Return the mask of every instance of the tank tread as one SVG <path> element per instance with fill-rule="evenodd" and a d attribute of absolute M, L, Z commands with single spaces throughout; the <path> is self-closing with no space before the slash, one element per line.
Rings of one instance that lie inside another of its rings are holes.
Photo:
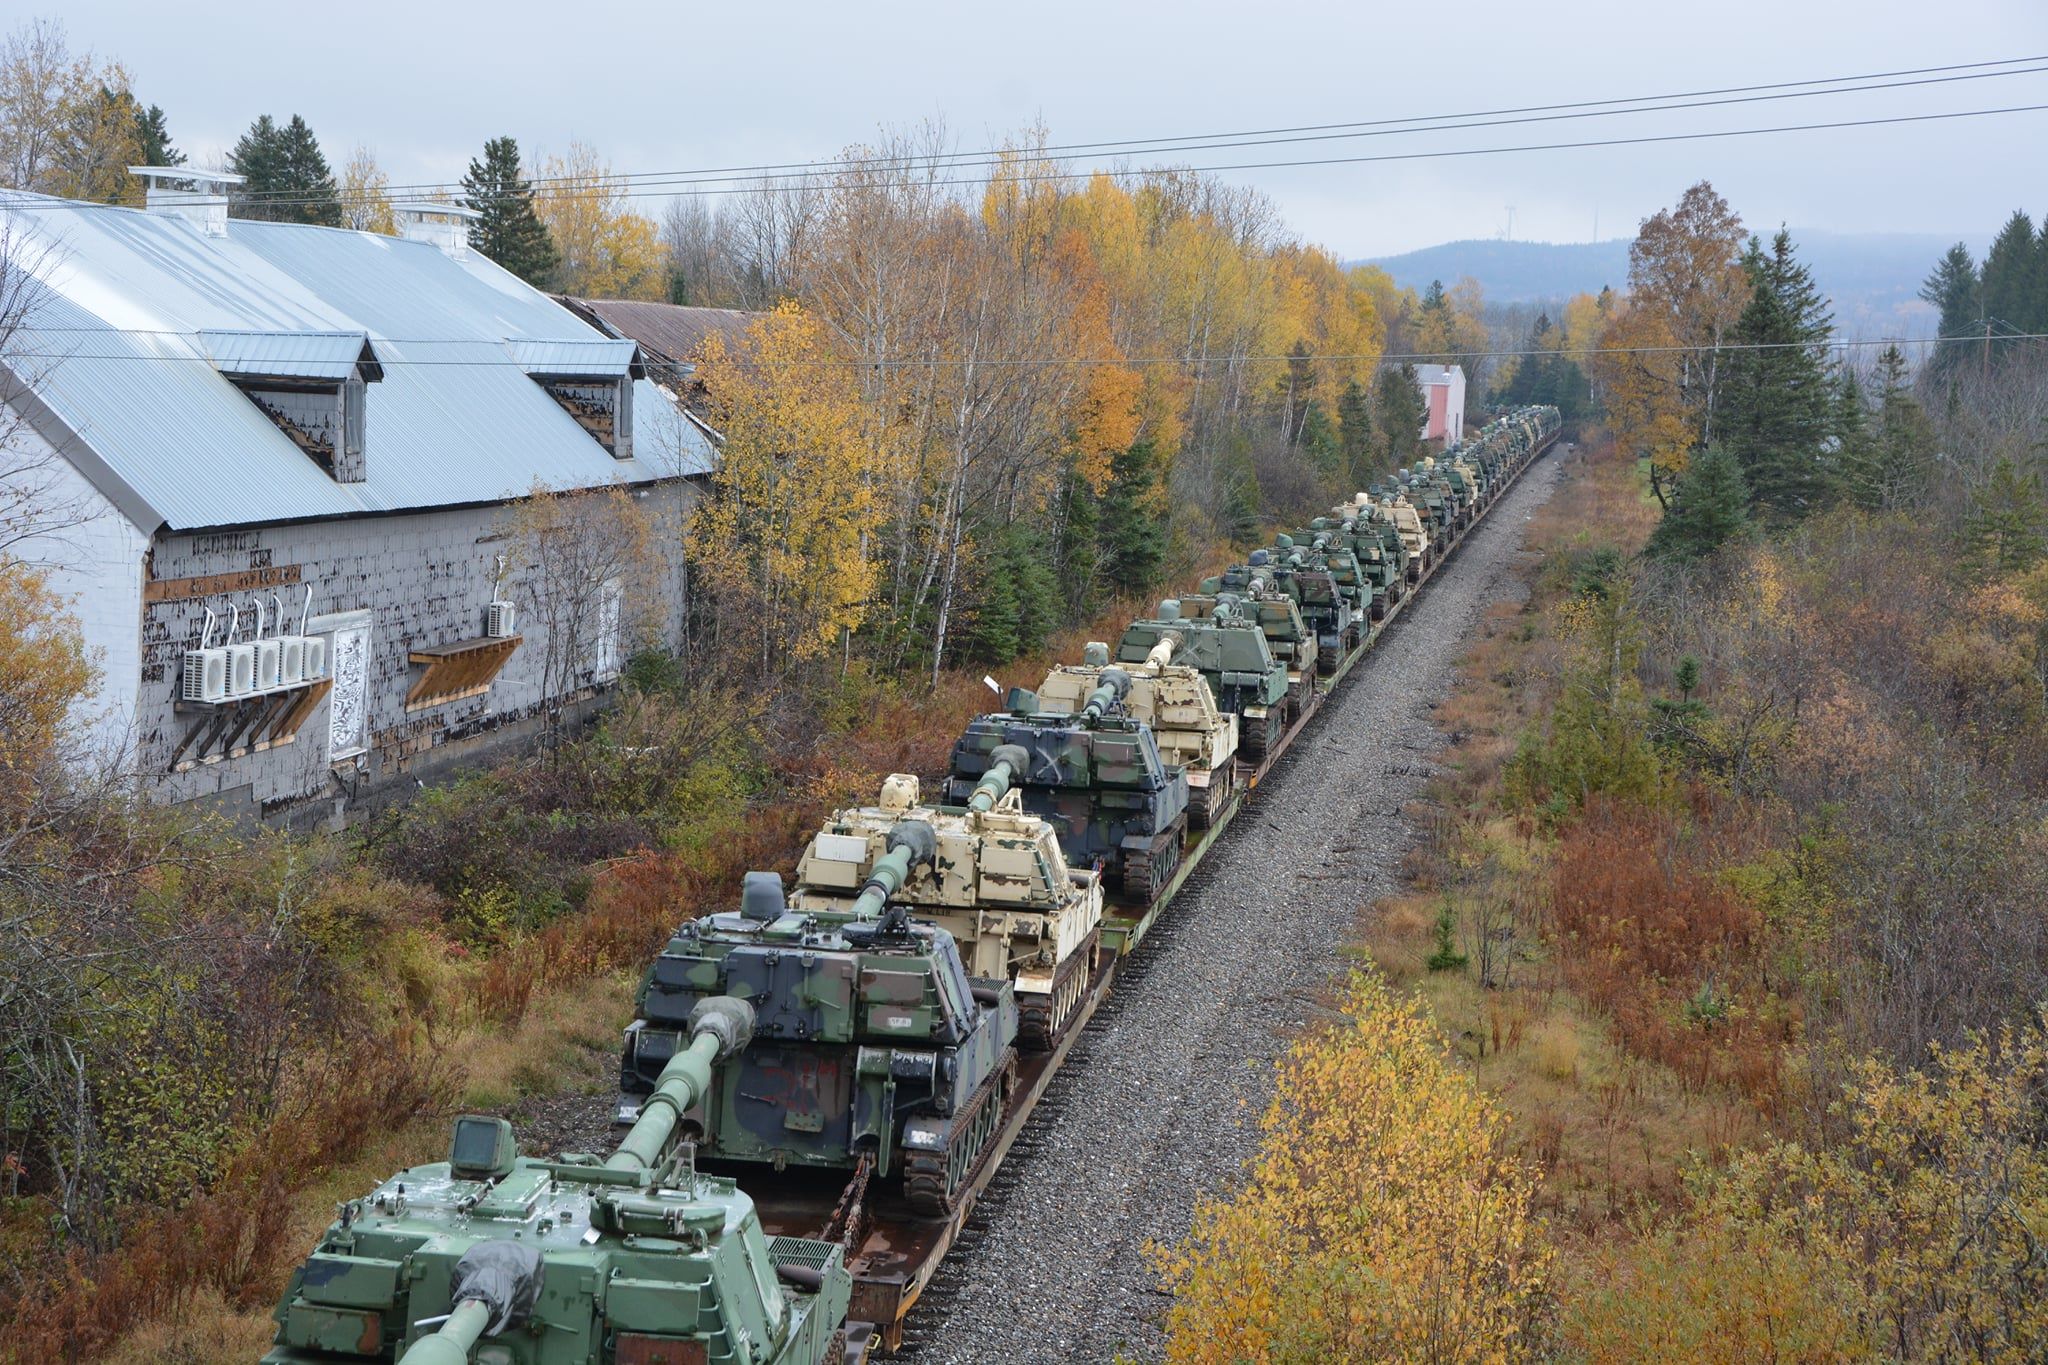
<path fill-rule="evenodd" d="M 1019 1012 L 1018 1050 L 1025 1052 L 1047 1052 L 1054 1048 L 1069 1026 L 1093 976 L 1099 931 L 1092 931 L 1083 945 L 1057 968 L 1052 992 L 1021 994 L 1017 997 Z"/>
<path fill-rule="evenodd" d="M 903 1176 L 905 1198 L 915 1214 L 928 1218 L 945 1218 L 955 1210 L 960 1193 L 970 1185 L 989 1153 L 1017 1073 L 1016 1050 L 1005 1049 L 1000 1063 L 952 1120 L 947 1147 L 942 1152 L 906 1151 Z"/>
<path fill-rule="evenodd" d="M 1208 830 L 1227 806 L 1233 791 L 1232 781 L 1234 765 L 1227 761 L 1211 772 L 1209 785 L 1191 789 L 1188 816 L 1190 827 L 1200 830 Z"/>
<path fill-rule="evenodd" d="M 1158 849 L 1126 854 L 1124 861 L 1123 899 L 1137 905 L 1148 906 L 1158 899 L 1178 868 L 1184 840 L 1176 837 L 1166 841 Z"/>

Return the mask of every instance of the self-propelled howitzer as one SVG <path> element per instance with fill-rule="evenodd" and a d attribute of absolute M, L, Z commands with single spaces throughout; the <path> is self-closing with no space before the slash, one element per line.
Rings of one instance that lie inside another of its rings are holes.
<path fill-rule="evenodd" d="M 948 802 L 964 804 L 1007 748 L 1022 749 L 1028 761 L 1012 781 L 1025 810 L 1052 823 L 1070 865 L 1102 868 L 1106 889 L 1128 903 L 1148 905 L 1165 889 L 1179 863 L 1186 826 L 1189 787 L 1185 772 L 1165 762 L 1150 727 L 1124 714 L 1121 704 L 1132 683 L 1128 673 L 1109 668 L 1076 714 L 1047 711 L 1033 691 L 1013 688 L 1007 712 L 985 714 L 971 722 L 954 747 L 946 791 Z"/>
<path fill-rule="evenodd" d="M 1160 636 L 1141 659 L 1114 666 L 1129 678 L 1129 689 L 1122 703 L 1127 714 L 1151 728 L 1165 763 L 1185 770 L 1189 785 L 1189 824 L 1204 830 L 1220 819 L 1236 793 L 1235 764 L 1239 741 L 1239 716 L 1220 708 L 1200 669 L 1176 657 L 1184 648 L 1185 636 L 1170 632 Z M 1112 667 L 1106 643 L 1089 642 L 1080 665 L 1059 665 L 1051 669 L 1037 690 L 1041 706 L 1048 712 L 1078 711 Z"/>
<path fill-rule="evenodd" d="M 970 978 L 953 937 L 942 928 L 913 919 L 894 897 L 941 853 L 934 829 L 906 820 L 891 830 L 847 912 L 790 907 L 779 873 L 749 873 L 739 912 L 707 915 L 682 925 L 644 977 L 621 1063 L 620 1121 L 636 1121 L 701 1003 L 729 996 L 749 1001 L 756 1017 L 751 1043 L 719 1062 L 709 1088 L 680 1121 L 706 1161 L 734 1167 L 869 1169 L 877 1179 L 900 1184 L 912 1209 L 930 1217 L 948 1213 L 988 1151 L 1016 1072 L 1017 1008 L 1009 980 Z"/>
<path fill-rule="evenodd" d="M 713 1361 L 768 1365 L 837 1365 L 852 1284 L 838 1243 L 765 1235 L 751 1199 L 729 1180 L 697 1173 L 680 1121 L 711 1090 L 718 1068 L 750 1045 L 755 1013 L 746 1001 L 715 996 L 698 1002 L 680 1032 L 687 1040 L 662 1066 L 635 1122 L 608 1158 L 570 1154 L 552 1162 L 521 1156 L 505 1120 L 474 1115 L 457 1119 L 447 1161 L 409 1168 L 344 1206 L 308 1260 L 296 1271 L 276 1312 L 277 1332 L 265 1365 L 378 1361 L 417 1365 L 621 1365 L 627 1362 Z"/>
<path fill-rule="evenodd" d="M 882 785 L 878 804 L 838 810 L 811 840 L 799 861 L 791 909 L 850 912 L 858 890 L 896 855 L 889 847 L 901 829 L 931 831 L 937 856 L 915 861 L 890 895 L 896 905 L 952 934 L 971 977 L 1012 980 L 1019 1013 L 1019 1047 L 1026 1052 L 1050 1049 L 1076 1014 L 1094 974 L 1104 902 L 1100 875 L 1089 869 L 1069 867 L 1052 824 L 1025 811 L 1014 787 L 1029 761 L 1023 749 L 999 747 L 962 809 L 921 804 L 919 779 L 909 774 L 892 774 Z"/>
<path fill-rule="evenodd" d="M 1291 722 L 1290 674 L 1284 661 L 1276 658 L 1258 622 L 1237 609 L 1237 599 L 1200 598 L 1163 600 L 1154 616 L 1129 623 L 1114 652 L 1119 665 L 1143 663 L 1164 639 L 1176 641 L 1174 658 L 1199 670 L 1219 708 L 1239 719 L 1238 742 L 1241 755 L 1256 766 L 1278 747 Z"/>

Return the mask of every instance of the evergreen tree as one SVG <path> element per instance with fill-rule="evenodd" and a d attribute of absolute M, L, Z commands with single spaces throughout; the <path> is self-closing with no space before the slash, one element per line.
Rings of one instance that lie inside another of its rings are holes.
<path fill-rule="evenodd" d="M 309 125 L 296 113 L 282 128 L 267 114 L 259 117 L 230 154 L 230 168 L 246 180 L 230 196 L 230 214 L 240 218 L 341 227 L 343 215 L 335 179 Z"/>
<path fill-rule="evenodd" d="M 1824 343 L 1831 332 L 1831 317 L 1807 267 L 1796 259 L 1789 234 L 1781 227 L 1767 252 L 1754 236 L 1741 260 L 1752 290 L 1731 337 L 1733 346 L 1722 363 L 1721 410 L 1716 420 L 1724 445 L 1740 466 L 1755 507 L 1770 521 L 1790 522 L 1817 510 L 1829 494 L 1824 445 L 1830 429 L 1830 390 Z"/>
<path fill-rule="evenodd" d="M 560 260 L 549 231 L 535 211 L 533 186 L 521 175 L 519 150 L 515 139 L 507 136 L 487 140 L 481 161 L 473 158 L 463 179 L 466 204 L 483 215 L 469 226 L 470 245 L 524 281 L 544 288 Z"/>
<path fill-rule="evenodd" d="M 1970 494 L 1971 511 L 1965 526 L 1965 564 L 1979 579 L 2022 572 L 2039 563 L 2047 554 L 2048 509 L 2043 508 L 2040 475 L 2035 471 L 2021 471 L 2008 456 L 1999 456 L 1987 481 Z"/>
<path fill-rule="evenodd" d="M 1304 460 L 1315 473 L 1327 493 L 1334 488 L 1341 466 L 1341 453 L 1338 433 L 1326 410 L 1320 402 L 1311 400 L 1304 410 L 1299 439 L 1299 449 Z"/>
<path fill-rule="evenodd" d="M 1365 386 L 1354 379 L 1347 382 L 1338 406 L 1340 457 L 1345 476 L 1344 494 L 1366 488 L 1378 474 L 1372 419 L 1371 396 Z"/>
<path fill-rule="evenodd" d="M 141 165 L 166 167 L 184 165 L 188 158 L 172 144 L 168 131 L 166 116 L 160 106 L 152 105 L 145 109 L 139 109 L 135 119 L 137 143 Z"/>
<path fill-rule="evenodd" d="M 1075 459 L 1070 458 L 1060 488 L 1060 499 L 1055 520 L 1056 538 L 1052 556 L 1066 603 L 1068 621 L 1091 620 L 1098 604 L 1099 548 L 1101 518 L 1100 501 Z"/>
<path fill-rule="evenodd" d="M 2016 211 L 1994 239 L 1983 264 L 1981 276 L 1981 305 L 1994 337 L 2001 333 L 2038 331 L 2036 316 L 2038 255 L 2033 224 L 2025 212 Z"/>
<path fill-rule="evenodd" d="M 1112 456 L 1110 481 L 1101 497 L 1098 524 L 1099 561 L 1102 581 L 1115 592 L 1142 592 L 1151 589 L 1158 581 L 1165 550 L 1164 526 L 1156 511 L 1154 490 L 1158 476 L 1157 452 L 1151 440 L 1143 440 Z"/>
<path fill-rule="evenodd" d="M 1914 395 L 1905 357 L 1895 344 L 1880 353 L 1877 371 L 1878 390 L 1877 465 L 1882 495 L 1879 505 L 1888 508 L 1908 506 L 1922 500 L 1928 489 L 1938 440 L 1931 420 Z"/>
<path fill-rule="evenodd" d="M 1398 367 L 1381 368 L 1376 378 L 1374 389 L 1374 423 L 1378 432 L 1381 473 L 1410 463 L 1418 456 L 1423 443 L 1421 435 L 1427 415 L 1414 366 L 1405 363 Z"/>
<path fill-rule="evenodd" d="M 1687 560 L 1707 557 L 1744 533 L 1748 523 L 1749 496 L 1738 460 L 1726 450 L 1715 445 L 1693 457 L 1672 501 L 1651 538 L 1648 552 L 1661 558 Z"/>
<path fill-rule="evenodd" d="M 1937 347 L 1931 366 L 1937 374 L 1949 375 L 1972 350 L 1971 339 L 1982 327 L 1982 313 L 1977 268 L 1966 245 L 1959 242 L 1950 248 L 1922 285 L 1918 296 L 1939 310 L 1938 336 L 1945 338 Z"/>
<path fill-rule="evenodd" d="M 1845 364 L 1839 371 L 1834 404 L 1835 476 L 1851 497 L 1862 507 L 1875 508 L 1883 506 L 1880 481 L 1875 474 L 1875 448 L 1865 390 L 1854 369 Z"/>

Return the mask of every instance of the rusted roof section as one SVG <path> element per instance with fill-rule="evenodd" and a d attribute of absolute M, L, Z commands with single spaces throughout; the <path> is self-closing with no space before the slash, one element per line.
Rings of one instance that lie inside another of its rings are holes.
<path fill-rule="evenodd" d="M 732 342 L 763 314 L 742 310 L 685 306 L 657 302 L 564 297 L 561 301 L 610 334 L 637 342 L 652 363 L 686 375 L 697 358 L 700 345 L 715 332 Z"/>

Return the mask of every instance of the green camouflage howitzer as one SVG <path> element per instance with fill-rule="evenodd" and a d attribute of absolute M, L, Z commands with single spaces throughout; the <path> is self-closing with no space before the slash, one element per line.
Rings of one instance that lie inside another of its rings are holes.
<path fill-rule="evenodd" d="M 1024 751 L 999 749 L 963 809 L 922 805 L 917 777 L 895 773 L 883 782 L 878 805 L 839 810 L 814 837 L 799 860 L 792 910 L 849 911 L 859 890 L 887 856 L 890 837 L 907 823 L 928 826 L 937 838 L 937 857 L 913 866 L 892 901 L 951 934 L 972 978 L 1012 980 L 1019 1016 L 1018 1046 L 1028 1052 L 1053 1048 L 1084 999 L 1096 965 L 1104 900 L 1101 878 L 1091 870 L 1069 867 L 1052 824 L 1024 810 L 1013 784 L 1029 760 Z"/>
<path fill-rule="evenodd" d="M 1360 639 L 1363 613 L 1354 613 L 1355 592 L 1346 593 L 1329 565 L 1327 538 L 1320 542 L 1311 537 L 1298 543 L 1295 537 L 1284 533 L 1277 536 L 1270 552 L 1274 574 L 1282 576 L 1303 620 L 1317 639 L 1317 672 L 1326 676 L 1334 674 Z"/>
<path fill-rule="evenodd" d="M 870 1169 L 877 1178 L 899 1182 L 913 1211 L 932 1218 L 948 1214 L 990 1147 L 1016 1074 L 1017 1009 L 1010 981 L 970 978 L 950 933 L 912 919 L 893 898 L 915 868 L 928 866 L 938 853 L 938 836 L 929 826 L 906 821 L 895 829 L 848 911 L 799 910 L 788 906 L 779 873 L 748 873 L 739 912 L 708 915 L 682 925 L 644 976 L 622 1058 L 619 1122 L 635 1121 L 702 1002 L 734 997 L 750 1002 L 757 1019 L 751 1043 L 722 1061 L 697 1104 L 682 1114 L 682 1125 L 707 1161 L 738 1167 Z"/>
<path fill-rule="evenodd" d="M 746 1001 L 716 995 L 702 999 L 677 1029 L 687 1045 L 671 1049 L 633 1123 L 609 1158 L 572 1154 L 552 1162 L 521 1156 L 505 1120 L 478 1116 L 457 1119 L 447 1161 L 409 1168 L 346 1205 L 284 1292 L 268 1365 L 394 1360 L 406 1365 L 588 1365 L 635 1361 L 745 1361 L 768 1365 L 840 1365 L 852 1282 L 839 1243 L 765 1235 L 753 1201 L 729 1180 L 698 1173 L 681 1122 L 713 1088 L 718 1070 L 750 1046 L 756 1014 Z"/>
<path fill-rule="evenodd" d="M 1133 682 L 1126 671 L 1110 668 L 1076 713 L 1047 711 L 1033 691 L 1012 688 L 1006 712 L 985 714 L 971 722 L 953 748 L 945 800 L 964 805 L 1007 747 L 1024 750 L 1024 770 L 1010 780 L 1025 810 L 1052 823 L 1070 866 L 1102 868 L 1105 888 L 1124 903 L 1148 905 L 1162 892 L 1177 868 L 1187 824 L 1189 785 L 1186 772 L 1165 763 L 1151 728 L 1125 714 L 1122 703 Z"/>
<path fill-rule="evenodd" d="M 1200 598 L 1163 600 L 1155 617 L 1131 622 L 1116 647 L 1116 662 L 1124 667 L 1144 663 L 1163 639 L 1176 641 L 1174 658 L 1200 671 L 1219 709 L 1237 717 L 1239 751 L 1255 765 L 1277 746 L 1290 725 L 1290 679 L 1285 662 L 1276 658 L 1257 620 L 1236 608 L 1235 599 Z"/>
<path fill-rule="evenodd" d="M 1185 771 L 1189 785 L 1188 824 L 1195 829 L 1208 829 L 1223 813 L 1235 792 L 1235 763 L 1239 742 L 1239 716 L 1220 708 L 1201 670 L 1178 659 L 1182 638 L 1169 634 L 1156 641 L 1142 659 L 1117 665 L 1131 680 L 1122 704 L 1127 714 L 1151 728 L 1164 762 Z M 1043 709 L 1054 714 L 1081 711 L 1111 665 L 1106 643 L 1089 642 L 1081 664 L 1054 666 L 1036 691 Z"/>
<path fill-rule="evenodd" d="M 1181 598 L 1184 610 L 1198 607 L 1204 598 L 1217 602 L 1232 601 L 1235 609 L 1258 622 L 1274 654 L 1288 669 L 1292 712 L 1298 716 L 1311 704 L 1321 645 L 1316 631 L 1307 624 L 1292 593 L 1294 589 L 1292 572 L 1276 573 L 1270 551 L 1261 549 L 1252 551 L 1246 563 L 1201 580 L 1201 593 Z"/>
<path fill-rule="evenodd" d="M 1369 492 L 1359 491 L 1353 498 L 1333 509 L 1331 520 L 1337 522 L 1339 542 L 1350 545 L 1374 594 L 1368 611 L 1372 620 L 1382 620 L 1406 592 L 1410 551 L 1394 520 L 1393 513 Z"/>

